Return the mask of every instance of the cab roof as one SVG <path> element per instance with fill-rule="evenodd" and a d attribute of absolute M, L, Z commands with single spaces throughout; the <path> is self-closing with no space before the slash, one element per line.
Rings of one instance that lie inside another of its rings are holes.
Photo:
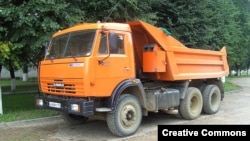
<path fill-rule="evenodd" d="M 53 33 L 53 37 L 67 33 L 76 31 L 92 29 L 98 29 L 111 30 L 115 30 L 126 31 L 130 32 L 131 31 L 130 26 L 126 23 L 102 23 L 99 22 L 95 23 L 83 23 L 77 24 L 73 26 L 59 31 L 54 34 Z"/>

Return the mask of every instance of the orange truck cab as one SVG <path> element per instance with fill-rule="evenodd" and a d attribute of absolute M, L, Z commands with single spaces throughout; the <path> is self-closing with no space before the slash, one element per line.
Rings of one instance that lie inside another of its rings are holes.
<path fill-rule="evenodd" d="M 71 124 L 81 124 L 88 121 L 89 118 L 96 115 L 104 115 L 111 133 L 117 136 L 128 136 L 134 134 L 139 127 L 143 116 L 147 116 L 148 112 L 169 111 L 177 111 L 176 114 L 185 119 L 195 119 L 199 117 L 202 110 L 208 114 L 214 114 L 218 112 L 222 100 L 224 96 L 223 83 L 220 79 L 227 75 L 229 71 L 227 60 L 226 48 L 224 47 L 219 51 L 196 49 L 187 48 L 187 47 L 170 35 L 168 35 L 161 29 L 142 21 L 134 21 L 126 23 L 82 23 L 57 32 L 53 35 L 45 57 L 40 63 L 39 68 L 39 83 L 41 94 L 36 97 L 36 104 L 37 106 L 60 111 L 65 121 Z"/>

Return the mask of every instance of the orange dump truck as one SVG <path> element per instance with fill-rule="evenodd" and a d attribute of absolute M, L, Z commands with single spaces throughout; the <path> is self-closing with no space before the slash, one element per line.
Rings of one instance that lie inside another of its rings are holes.
<path fill-rule="evenodd" d="M 222 78 L 229 73 L 229 69 L 227 59 L 226 49 L 223 47 L 220 51 L 216 51 L 188 48 L 180 42 L 160 29 L 147 23 L 140 21 L 135 21 L 126 23 L 82 23 L 58 32 L 54 34 L 45 57 L 40 63 L 39 68 L 39 83 L 41 94 L 36 97 L 36 105 L 42 107 L 60 111 L 62 116 L 68 124 L 81 124 L 87 122 L 90 118 L 98 115 L 104 116 L 108 127 L 113 134 L 117 136 L 128 136 L 134 134 L 139 127 L 143 116 L 147 116 L 149 112 L 168 111 L 177 111 L 176 116 L 190 120 L 198 118 L 203 110 L 206 114 L 214 114 L 218 112 L 224 94 Z"/>

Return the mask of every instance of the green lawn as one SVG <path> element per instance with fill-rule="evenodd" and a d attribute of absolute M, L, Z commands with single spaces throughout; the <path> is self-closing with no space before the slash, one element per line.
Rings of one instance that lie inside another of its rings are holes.
<path fill-rule="evenodd" d="M 38 92 L 39 90 L 38 84 L 31 84 L 27 85 L 16 85 L 16 90 L 11 92 L 14 93 L 12 94 L 24 92 L 25 93 L 27 91 L 34 91 Z M 7 86 L 2 86 L 2 90 L 3 94 L 5 92 L 10 92 L 11 90 L 11 86 L 9 85 Z"/>
<path fill-rule="evenodd" d="M 35 106 L 35 95 L 37 95 L 37 93 L 33 93 L 35 94 L 16 94 L 6 95 L 2 95 L 3 109 L 3 115 L 0 115 L 0 123 L 3 122 L 13 121 L 31 119 L 45 117 L 58 115 L 59 114 L 58 112 L 45 109 L 41 109 Z"/>
<path fill-rule="evenodd" d="M 240 86 L 234 84 L 229 81 L 233 79 L 233 77 L 228 77 L 230 78 L 226 78 L 226 82 L 224 86 L 224 88 L 225 92 L 229 92 L 229 91 L 241 89 Z"/>
<path fill-rule="evenodd" d="M 28 91 L 38 92 L 39 90 L 38 83 L 36 79 L 32 79 L 28 81 L 16 80 L 16 90 L 11 92 L 11 83 L 10 80 L 6 79 L 4 79 L 0 81 L 1 87 L 1 89 L 3 93 L 6 92 L 10 92 L 13 94 L 18 93 L 20 93 Z"/>
<path fill-rule="evenodd" d="M 16 83 L 17 85 L 20 84 L 24 85 L 25 84 L 37 84 L 37 79 L 35 78 L 31 78 L 27 81 L 23 81 L 20 79 L 16 79 Z M 1 85 L 10 85 L 11 83 L 10 79 L 1 79 L 0 82 Z"/>
<path fill-rule="evenodd" d="M 26 82 L 25 82 L 21 80 L 16 80 L 16 90 L 11 92 L 10 80 L 5 79 L 0 81 L 2 93 L 9 92 L 12 94 L 4 94 L 2 95 L 2 99 L 3 115 L 0 115 L 0 123 L 5 122 L 30 119 L 59 115 L 59 112 L 45 109 L 42 109 L 35 106 L 35 97 L 38 93 L 39 91 L 38 84 L 36 79 L 32 79 Z M 27 93 L 27 91 L 31 91 L 34 93 Z"/>

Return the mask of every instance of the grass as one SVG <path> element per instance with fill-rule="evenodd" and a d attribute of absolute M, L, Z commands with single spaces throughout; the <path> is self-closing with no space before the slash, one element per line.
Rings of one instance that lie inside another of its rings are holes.
<path fill-rule="evenodd" d="M 38 83 L 36 79 L 32 79 L 28 81 L 23 81 L 19 79 L 15 81 L 16 85 L 16 90 L 11 92 L 13 93 L 17 93 L 29 91 L 37 91 L 38 93 Z M 10 92 L 11 90 L 11 84 L 10 80 L 6 79 L 4 79 L 0 81 L 1 86 L 2 86 L 1 88 L 3 93 L 6 92 Z"/>
<path fill-rule="evenodd" d="M 234 91 L 232 90 L 237 90 L 241 89 L 241 87 L 232 83 L 231 84 L 231 80 L 235 77 L 228 77 L 227 79 L 226 77 L 226 82 L 224 86 L 224 87 L 225 92 Z"/>
<path fill-rule="evenodd" d="M 17 85 L 22 84 L 22 85 L 29 84 L 37 84 L 37 79 L 35 78 L 31 78 L 27 81 L 23 81 L 20 79 L 16 79 L 16 83 Z M 8 79 L 1 79 L 0 82 L 1 85 L 10 85 L 11 83 L 12 82 Z"/>
<path fill-rule="evenodd" d="M 2 95 L 2 99 L 3 115 L 0 115 L 0 123 L 3 122 L 8 122 L 12 121 L 23 120 L 39 118 L 52 116 L 59 115 L 59 112 L 46 109 L 42 109 L 38 107 L 35 106 L 35 97 L 38 93 L 38 86 L 37 81 L 36 79 L 32 79 L 28 81 L 16 80 L 16 90 L 12 92 L 11 91 L 10 80 L 4 79 L 5 80 L 1 80 L 1 85 L 2 93 L 9 92 L 12 94 L 4 94 Z M 27 93 L 28 91 L 32 91 L 32 93 Z"/>
<path fill-rule="evenodd" d="M 56 111 L 49 110 L 36 107 L 34 101 L 35 103 L 35 95 L 38 95 L 35 93 L 33 94 L 16 94 L 6 95 L 2 95 L 3 109 L 3 115 L 0 115 L 0 123 L 2 122 L 6 122 L 13 121 L 31 119 L 45 117 L 58 115 L 59 113 Z"/>
<path fill-rule="evenodd" d="M 19 93 L 29 91 L 37 91 L 38 92 L 39 91 L 38 86 L 38 84 L 32 84 L 28 85 L 18 85 L 16 86 L 16 90 L 11 92 L 14 94 L 15 93 Z M 7 86 L 2 86 L 2 90 L 3 94 L 5 92 L 10 92 L 11 90 L 11 86 L 9 85 Z"/>
<path fill-rule="evenodd" d="M 35 106 L 35 96 L 39 93 L 37 92 L 36 92 L 29 94 L 24 92 L 28 91 L 34 91 L 38 90 L 37 80 L 31 80 L 26 82 L 20 81 L 22 80 L 17 80 L 16 85 L 17 83 L 17 89 L 15 92 L 11 92 L 14 94 L 4 95 L 2 95 L 3 109 L 3 115 L 0 115 L 0 123 L 3 122 L 8 122 L 12 121 L 23 120 L 39 118 L 53 116 L 59 115 L 59 112 L 46 109 L 42 109 Z M 230 82 L 234 77 L 226 77 L 226 82 L 224 86 L 226 92 L 234 90 L 240 89 L 240 87 Z M 10 86 L 6 84 L 10 84 L 10 80 L 1 80 L 1 84 L 5 84 L 2 87 L 2 92 L 6 92 L 10 91 Z M 17 92 L 22 92 L 24 93 L 15 93 Z"/>

